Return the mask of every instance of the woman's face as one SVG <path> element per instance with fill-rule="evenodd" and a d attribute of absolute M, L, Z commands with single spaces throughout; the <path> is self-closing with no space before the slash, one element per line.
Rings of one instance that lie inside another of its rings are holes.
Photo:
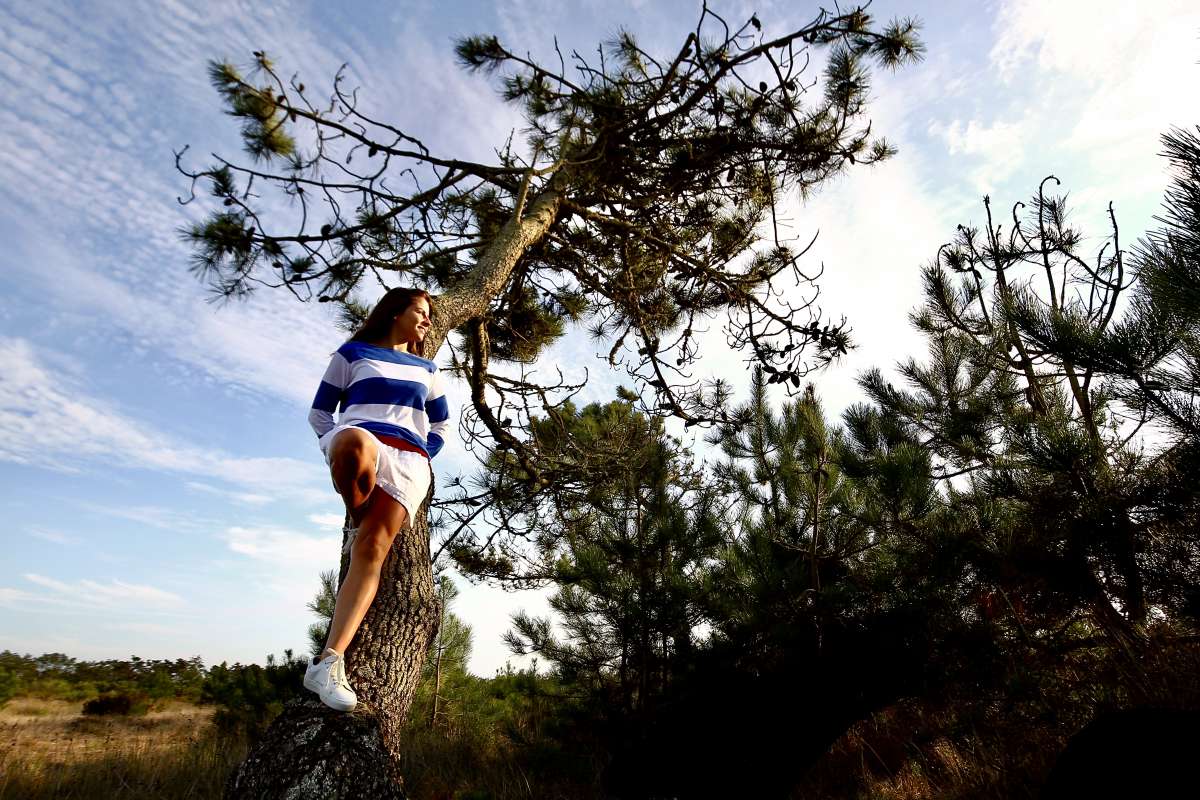
<path fill-rule="evenodd" d="M 428 301 L 424 298 L 418 296 L 407 308 L 404 312 L 395 318 L 395 329 L 400 342 L 419 342 L 423 340 L 430 327 L 430 309 Z"/>

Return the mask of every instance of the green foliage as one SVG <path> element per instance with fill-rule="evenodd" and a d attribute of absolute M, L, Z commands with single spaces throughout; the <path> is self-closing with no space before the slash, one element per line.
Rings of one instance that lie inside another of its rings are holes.
<path fill-rule="evenodd" d="M 24 696 L 82 702 L 109 693 L 137 698 L 137 705 L 146 705 L 169 699 L 193 700 L 198 699 L 206 673 L 200 658 L 169 660 L 145 660 L 133 655 L 129 660 L 82 661 L 57 653 L 36 657 L 4 651 L 0 653 L 0 686 L 8 685 L 10 696 Z"/>
<path fill-rule="evenodd" d="M 1095 364 L 1115 378 L 1114 393 L 1136 410 L 1160 418 L 1177 439 L 1200 439 L 1200 254 L 1200 127 L 1193 131 L 1177 129 L 1163 136 L 1164 154 L 1170 161 L 1172 181 L 1166 193 L 1159 228 L 1148 233 L 1133 250 L 1131 268 L 1138 278 L 1129 315 L 1105 335 L 1081 343 L 1079 361 Z"/>
<path fill-rule="evenodd" d="M 291 650 L 286 650 L 282 661 L 277 661 L 273 655 L 268 655 L 266 666 L 235 664 L 231 666 L 223 663 L 210 669 L 202 687 L 200 702 L 217 706 L 215 723 L 220 731 L 235 735 L 248 735 L 251 739 L 260 734 L 281 711 L 286 701 L 301 694 L 303 674 L 307 665 L 306 659 L 295 657 Z"/>
<path fill-rule="evenodd" d="M 575 704 L 556 677 L 537 674 L 536 667 L 526 670 L 504 669 L 488 680 L 463 673 L 450 673 L 443 684 L 444 708 L 435 727 L 429 727 L 430 683 L 423 682 L 404 734 L 406 743 L 400 755 L 406 787 L 414 797 L 523 797 L 534 796 L 597 797 L 597 759 L 602 757 L 592 731 L 575 723 Z"/>
<path fill-rule="evenodd" d="M 700 620 L 696 588 L 721 540 L 712 495 L 702 484 L 678 444 L 664 436 L 660 424 L 634 411 L 625 399 L 603 405 L 593 404 L 577 412 L 570 407 L 534 425 L 545 451 L 563 458 L 585 458 L 604 447 L 624 450 L 625 469 L 594 473 L 575 505 L 543 520 L 543 526 L 561 529 L 561 546 L 553 552 L 553 573 L 560 590 L 549 601 L 564 631 L 561 639 L 553 634 L 549 620 L 518 614 L 505 640 L 516 654 L 535 653 L 551 662 L 562 681 L 590 693 L 601 703 L 613 703 L 615 713 L 638 713 L 653 706 L 676 669 L 682 668 L 694 647 L 693 630 Z"/>
<path fill-rule="evenodd" d="M 0 663 L 0 709 L 18 692 L 20 685 L 18 676 L 11 671 L 6 665 Z"/>
<path fill-rule="evenodd" d="M 211 61 L 208 67 L 210 81 L 227 103 L 227 113 L 242 120 L 242 136 L 247 152 L 258 160 L 268 160 L 274 157 L 286 158 L 295 155 L 297 145 L 286 129 L 290 111 L 281 104 L 281 87 L 254 86 L 244 80 L 236 68 L 227 62 Z M 271 68 L 270 61 L 261 53 L 256 53 L 256 72 Z"/>
<path fill-rule="evenodd" d="M 1172 427 L 1179 421 L 1166 392 L 1148 391 L 1160 362 L 1181 345 L 1178 329 L 1160 324 L 1168 315 L 1151 312 L 1147 285 L 1137 283 L 1128 314 L 1118 315 L 1119 299 L 1131 283 L 1113 217 L 1111 239 L 1094 258 L 1077 253 L 1084 236 L 1067 225 L 1066 201 L 1044 194 L 1049 177 L 1007 234 L 992 224 L 990 204 L 986 231 L 964 226 L 924 273 L 927 301 L 912 319 L 930 342 L 926 363 L 910 360 L 898 368 L 907 388 L 895 389 L 877 369 L 864 375 L 861 384 L 881 412 L 935 458 L 937 475 L 969 475 L 944 493 L 961 541 L 968 542 L 975 598 L 1003 598 L 1006 622 L 1027 646 L 1044 647 L 1088 632 L 1065 623 L 1080 614 L 1122 646 L 1135 647 L 1147 622 L 1150 603 L 1169 613 L 1180 613 L 1189 605 L 1177 588 L 1195 577 L 1200 555 L 1185 523 L 1195 493 L 1182 487 L 1174 469 L 1164 473 L 1163 466 L 1187 459 L 1188 443 L 1178 440 L 1152 456 L 1154 445 L 1135 439 L 1141 425 L 1156 419 Z M 1187 394 L 1174 393 L 1175 402 L 1188 406 Z"/>
<path fill-rule="evenodd" d="M 434 580 L 441 614 L 437 632 L 426 656 L 412 714 L 417 718 L 427 720 L 428 727 L 433 728 L 439 724 L 448 725 L 451 717 L 461 714 L 460 697 L 472 680 L 467 671 L 472 642 L 472 630 L 459 617 L 451 612 L 452 605 L 459 592 L 449 575 L 441 574 Z"/>
<path fill-rule="evenodd" d="M 564 317 L 569 313 L 567 307 L 556 304 L 552 298 L 539 303 L 536 290 L 530 286 L 517 286 L 507 294 L 490 318 L 487 327 L 492 356 L 501 360 L 530 364 L 548 346 L 565 333 Z M 575 295 L 567 295 L 569 304 Z"/>
<path fill-rule="evenodd" d="M 311 624 L 308 629 L 309 649 L 311 656 L 315 657 L 320 655 L 324 649 L 329 633 L 329 629 L 335 612 L 337 593 L 337 573 L 333 570 L 320 572 L 319 579 L 320 586 L 317 593 L 307 606 L 309 610 L 319 618 L 318 622 Z"/>
<path fill-rule="evenodd" d="M 472 649 L 472 629 L 450 610 L 459 592 L 453 581 L 448 575 L 443 574 L 438 576 L 435 582 L 436 592 L 442 612 L 438 632 L 430 649 L 423 674 L 427 676 L 434 675 L 438 669 L 465 674 Z"/>

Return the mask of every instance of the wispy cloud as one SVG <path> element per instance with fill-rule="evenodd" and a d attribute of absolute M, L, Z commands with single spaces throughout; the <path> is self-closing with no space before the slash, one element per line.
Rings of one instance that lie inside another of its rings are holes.
<path fill-rule="evenodd" d="M 120 623 L 110 623 L 103 626 L 106 630 L 139 634 L 153 637 L 157 640 L 164 638 L 175 638 L 188 636 L 188 631 L 177 625 L 168 625 L 159 623 L 143 622 L 122 622 Z"/>
<path fill-rule="evenodd" d="M 301 307 L 292 297 L 270 292 L 248 303 L 220 309 L 205 303 L 206 290 L 186 272 L 188 253 L 175 232 L 190 216 L 174 202 L 186 183 L 174 170 L 170 152 L 204 131 L 202 148 L 238 153 L 237 126 L 223 122 L 217 95 L 206 82 L 205 61 L 223 55 L 248 61 L 251 51 L 270 43 L 287 66 L 328 82 L 348 54 L 309 24 L 302 9 L 276 4 L 247 15 L 238 3 L 215 0 L 199 15 L 182 4 L 136 0 L 94 11 L 85 6 L 66 15 L 31 4 L 0 6 L 0 68 L 6 79 L 0 87 L 0 199 L 5 199 L 14 234 L 6 245 L 5 267 L 41 289 L 57 310 L 92 314 L 95 328 L 113 330 L 227 384 L 302 404 L 308 401 L 336 337 L 329 308 Z M 170 96 L 171 103 L 145 101 Z"/>
<path fill-rule="evenodd" d="M 189 481 L 185 485 L 189 490 L 226 498 L 242 504 L 255 506 L 268 504 L 278 499 L 270 495 L 240 492 L 223 489 L 201 482 Z"/>
<path fill-rule="evenodd" d="M 20 609 L 27 608 L 37 601 L 37 597 L 29 592 L 16 588 L 4 586 L 0 586 L 0 607 L 4 607 Z"/>
<path fill-rule="evenodd" d="M 54 599 L 85 606 L 135 606 L 142 609 L 167 609 L 180 607 L 184 599 L 177 594 L 149 585 L 131 583 L 112 578 L 106 583 L 85 579 L 69 583 L 34 573 L 25 573 L 24 578 L 29 582 L 56 593 Z"/>
<path fill-rule="evenodd" d="M 123 504 L 113 505 L 82 500 L 78 505 L 83 510 L 91 513 L 133 522 L 141 526 L 157 528 L 164 530 L 193 532 L 212 529 L 213 521 L 199 518 L 192 512 L 164 506 Z"/>
<path fill-rule="evenodd" d="M 230 550 L 241 555 L 272 564 L 301 565 L 311 574 L 329 566 L 336 559 L 341 543 L 340 535 L 323 534 L 314 536 L 279 527 L 228 527 L 222 536 Z"/>
<path fill-rule="evenodd" d="M 59 545 L 72 545 L 80 543 L 83 540 L 78 537 L 69 535 L 55 530 L 37 527 L 29 529 L 28 533 L 33 537 Z"/>
<path fill-rule="evenodd" d="M 331 513 L 325 514 L 313 514 L 309 515 L 308 519 L 315 524 L 323 528 L 335 529 L 340 531 L 344 523 L 344 515 Z"/>
<path fill-rule="evenodd" d="M 1015 101 L 1028 104 L 1037 101 L 1032 113 L 1022 116 L 1022 137 L 1031 150 L 1065 161 L 1073 155 L 1085 164 L 1090 186 L 1080 186 L 1072 179 L 1077 209 L 1100 220 L 1109 199 L 1117 201 L 1118 209 L 1136 204 L 1146 223 L 1167 181 L 1158 138 L 1172 125 L 1193 125 L 1200 116 L 1200 93 L 1180 89 L 1200 83 L 1200 6 L 1190 0 L 1166 0 L 1148 5 L 1114 0 L 1070 0 L 1048 3 L 1037 0 L 1006 0 L 998 6 L 990 60 Z"/>
<path fill-rule="evenodd" d="M 929 133 L 945 143 L 948 154 L 952 156 L 965 156 L 969 158 L 969 179 L 974 190 L 981 194 L 991 191 L 1016 172 L 1023 162 L 1028 126 L 1021 120 L 984 123 L 977 119 L 972 119 L 964 123 L 961 119 L 955 119 L 948 124 L 934 121 L 929 128 Z"/>
<path fill-rule="evenodd" d="M 62 471 L 76 471 L 87 465 L 112 464 L 202 476 L 253 490 L 244 494 L 282 496 L 310 500 L 327 498 L 325 471 L 319 464 L 278 457 L 240 457 L 180 440 L 126 414 L 103 399 L 91 396 L 68 375 L 51 370 L 33 346 L 23 339 L 0 337 L 0 360 L 7 368 L 0 374 L 0 459 L 22 464 L 43 466 Z"/>
<path fill-rule="evenodd" d="M 67 15 L 27 4 L 0 8 L 0 67 L 7 80 L 0 84 L 0 199 L 7 198 L 12 227 L 20 233 L 8 245 L 8 266 L 41 289 L 58 310 L 86 313 L 102 328 L 113 330 L 227 385 L 288 400 L 299 407 L 309 402 L 328 356 L 340 339 L 327 306 L 301 306 L 286 292 L 265 292 L 246 302 L 218 308 L 205 304 L 206 290 L 186 272 L 189 253 L 176 231 L 203 209 L 181 209 L 174 199 L 186 190 L 186 180 L 174 170 L 169 148 L 195 143 L 193 165 L 206 163 L 209 150 L 235 156 L 240 150 L 236 125 L 221 114 L 219 99 L 206 80 L 205 61 L 218 56 L 245 63 L 253 50 L 266 47 L 286 74 L 300 73 L 315 97 L 328 90 L 340 65 L 348 64 L 347 82 L 362 86 L 363 111 L 400 124 L 455 155 L 486 158 L 522 118 L 497 100 L 493 83 L 457 68 L 449 40 L 429 41 L 406 13 L 380 21 L 397 27 L 386 43 L 351 26 L 332 30 L 319 26 L 303 3 L 284 2 L 258 6 L 252 15 L 234 0 L 213 0 L 200 15 L 183 3 L 135 0 L 100 10 L 84 6 Z M 436 83 L 396 81 L 397 75 L 440 76 Z M 448 108 L 458 115 L 454 126 L 441 124 Z M 401 35 L 411 43 L 402 49 L 390 46 Z M 169 96 L 171 103 L 144 101 Z"/>

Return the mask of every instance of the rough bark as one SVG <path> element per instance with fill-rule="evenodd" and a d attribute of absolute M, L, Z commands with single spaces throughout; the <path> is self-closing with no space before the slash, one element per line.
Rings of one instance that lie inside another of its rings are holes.
<path fill-rule="evenodd" d="M 226 800 L 307 800 L 311 798 L 371 798 L 375 800 L 403 800 L 405 796 L 394 756 L 385 745 L 380 730 L 380 715 L 365 705 L 350 714 L 333 711 L 314 698 L 291 701 L 228 781 L 225 792 Z"/>
<path fill-rule="evenodd" d="M 376 710 L 385 745 L 392 752 L 398 752 L 400 731 L 406 718 L 420 678 L 425 656 L 440 620 L 440 605 L 434 585 L 430 559 L 427 497 L 411 526 L 400 531 L 382 568 L 379 591 L 347 652 L 348 677 L 361 702 Z"/>
<path fill-rule="evenodd" d="M 429 333 L 437 336 L 437 345 L 448 331 L 483 313 L 493 299 L 499 295 L 510 277 L 515 266 L 530 246 L 541 240 L 556 220 L 563 203 L 565 188 L 569 179 L 561 169 L 525 209 L 521 209 L 508 220 L 471 271 L 460 283 L 439 297 L 434 306 L 434 330 Z"/>
<path fill-rule="evenodd" d="M 346 655 L 349 679 L 359 698 L 359 707 L 351 715 L 330 710 L 313 697 L 289 703 L 226 785 L 226 800 L 283 800 L 404 797 L 397 757 L 402 745 L 401 732 L 420 678 L 423 661 L 440 619 L 440 605 L 433 582 L 429 547 L 428 506 L 433 487 L 411 525 L 398 533 L 382 569 L 379 590 Z M 349 561 L 344 560 L 341 580 Z"/>

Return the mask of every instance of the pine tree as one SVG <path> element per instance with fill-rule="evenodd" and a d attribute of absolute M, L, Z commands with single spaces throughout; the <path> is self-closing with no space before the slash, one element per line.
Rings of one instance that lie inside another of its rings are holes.
<path fill-rule="evenodd" d="M 551 618 L 533 618 L 521 612 L 505 639 L 516 654 L 534 653 L 551 663 L 564 683 L 586 690 L 612 716 L 647 720 L 677 670 L 687 662 L 694 646 L 694 630 L 701 620 L 697 592 L 724 536 L 715 499 L 676 442 L 665 436 L 660 421 L 644 417 L 625 399 L 604 405 L 593 404 L 576 413 L 568 408 L 553 421 L 558 434 L 553 450 L 565 458 L 589 452 L 592 441 L 624 442 L 630 469 L 589 485 L 587 495 L 573 505 L 538 512 L 544 528 L 562 530 L 558 546 L 548 557 L 558 589 L 549 602 L 563 633 L 555 635 Z"/>
<path fill-rule="evenodd" d="M 1069 342 L 1080 352 L 1078 358 L 1108 375 L 1114 395 L 1169 442 L 1149 462 L 1140 484 L 1147 534 L 1154 545 L 1143 552 L 1150 602 L 1169 615 L 1200 619 L 1200 546 L 1195 535 L 1200 519 L 1200 484 L 1195 477 L 1200 469 L 1200 134 L 1200 128 L 1191 131 L 1176 129 L 1163 136 L 1164 155 L 1170 162 L 1172 178 L 1156 228 L 1145 235 L 1132 250 L 1130 262 L 1136 278 L 1128 313 L 1103 336 Z"/>
<path fill-rule="evenodd" d="M 861 502 L 855 487 L 843 477 L 840 464 L 841 432 L 829 426 L 811 384 L 795 402 L 785 402 L 778 414 L 771 410 L 767 393 L 768 379 L 761 369 L 753 372 L 749 402 L 730 413 L 731 420 L 714 432 L 709 441 L 719 446 L 725 459 L 714 466 L 716 478 L 733 497 L 738 519 L 735 540 L 724 558 L 723 584 L 712 596 L 727 605 L 717 615 L 717 627 L 772 626 L 780 619 L 804 619 L 811 630 L 813 646 L 820 650 L 825 610 L 824 598 L 831 578 L 845 575 L 845 560 L 865 547 L 864 530 L 857 522 L 855 509 Z"/>
<path fill-rule="evenodd" d="M 986 230 L 959 226 L 958 235 L 924 272 L 927 301 L 912 319 L 930 342 L 927 362 L 907 361 L 898 368 L 909 387 L 899 390 L 874 369 L 860 383 L 885 416 L 899 420 L 934 456 L 949 502 L 959 510 L 959 520 L 974 520 L 979 597 L 999 596 L 1025 637 L 1054 639 L 1076 612 L 1085 608 L 1110 641 L 1133 652 L 1142 640 L 1150 606 L 1145 569 L 1155 534 L 1147 510 L 1153 491 L 1152 460 L 1134 439 L 1148 417 L 1149 404 L 1118 388 L 1117 359 L 1104 360 L 1097 344 L 1129 341 L 1130 317 L 1117 314 L 1133 279 L 1111 204 L 1109 208 L 1110 238 L 1093 258 L 1079 252 L 1082 235 L 1068 224 L 1065 199 L 1045 195 L 1047 177 L 1028 207 L 1018 202 L 1008 227 L 994 222 L 990 200 L 985 198 Z"/>
<path fill-rule="evenodd" d="M 429 725 L 432 729 L 437 723 L 439 712 L 443 699 L 441 695 L 444 675 L 448 672 L 465 674 L 472 644 L 472 630 L 458 617 L 449 610 L 459 591 L 449 576 L 444 574 L 435 579 L 441 612 L 441 618 L 427 657 L 424 680 L 431 685 L 431 695 Z"/>
<path fill-rule="evenodd" d="M 543 456 L 531 431 L 533 417 L 550 413 L 573 387 L 537 384 L 530 370 L 512 376 L 570 327 L 589 329 L 637 382 L 648 413 L 676 415 L 691 425 L 719 418 L 728 387 L 690 378 L 698 353 L 698 325 L 716 314 L 729 316 L 730 346 L 796 385 L 804 371 L 828 362 L 849 346 L 846 327 L 817 319 L 812 298 L 789 304 L 780 289 L 810 283 L 799 263 L 805 249 L 779 238 L 776 213 L 783 191 L 808 192 L 849 165 L 876 162 L 893 152 L 888 142 L 873 137 L 865 117 L 870 60 L 889 68 L 920 57 L 914 22 L 903 20 L 880 26 L 862 9 L 821 14 L 801 28 L 768 35 L 757 16 L 733 26 L 707 8 L 675 53 L 656 58 L 623 31 L 596 62 L 540 63 L 489 35 L 465 38 L 456 49 L 465 68 L 498 76 L 504 98 L 524 109 L 525 136 L 499 148 L 492 164 L 441 154 L 410 133 L 369 116 L 340 74 L 326 103 L 297 79 L 287 81 L 262 51 L 247 74 L 228 63 L 213 63 L 209 73 L 230 114 L 240 121 L 249 165 L 220 157 L 209 168 L 193 169 L 176 157 L 206 215 L 183 233 L 194 247 L 194 269 L 223 298 L 238 298 L 260 287 L 282 287 L 300 299 L 336 303 L 350 322 L 362 317 L 364 299 L 382 284 L 418 284 L 437 294 L 426 346 L 433 353 L 453 333 L 451 364 L 470 383 L 472 404 L 462 431 L 470 444 L 503 469 L 495 485 L 515 493 L 517 484 L 551 494 L 579 477 Z M 429 556 L 425 509 L 396 540 L 382 577 L 381 589 L 347 657 L 351 681 L 380 726 L 379 747 L 394 754 L 438 615 Z M 350 725 L 300 709 L 284 716 L 234 782 L 235 793 L 253 794 L 263 779 L 282 790 L 300 780 L 321 785 L 324 796 L 377 790 L 390 779 L 367 765 L 341 770 L 330 762 L 301 777 L 284 734 L 311 726 Z M 491 496 L 464 493 L 442 511 L 459 565 L 494 573 L 512 558 L 488 552 L 489 532 L 521 536 L 494 512 Z M 821 92 L 812 92 L 803 74 L 815 50 L 826 56 Z M 341 736 L 363 744 L 366 728 Z"/>
<path fill-rule="evenodd" d="M 319 579 L 320 585 L 316 595 L 308 605 L 308 609 L 319 618 L 319 622 L 310 624 L 307 632 L 308 636 L 311 656 L 316 657 L 322 653 L 328 638 L 329 630 L 335 611 L 337 592 L 337 574 L 332 570 L 320 572 Z"/>
<path fill-rule="evenodd" d="M 1175 130 L 1163 136 L 1164 154 L 1170 163 L 1174 178 L 1166 194 L 1159 227 L 1145 235 L 1131 252 L 1131 268 L 1136 278 L 1129 313 L 1104 336 L 1068 342 L 1082 351 L 1080 357 L 1114 378 L 1114 393 L 1147 418 L 1160 420 L 1178 441 L 1200 439 L 1200 138 L 1195 131 Z"/>
<path fill-rule="evenodd" d="M 729 536 L 699 595 L 713 635 L 703 644 L 687 682 L 671 700 L 654 747 L 673 753 L 677 764 L 716 758 L 755 759 L 760 765 L 752 777 L 739 772 L 733 781 L 719 782 L 708 774 L 696 793 L 784 796 L 802 771 L 854 723 L 896 700 L 963 672 L 947 655 L 968 631 L 961 614 L 966 563 L 960 552 L 942 546 L 938 536 L 947 523 L 934 483 L 930 455 L 900 422 L 862 404 L 848 411 L 844 426 L 828 420 L 813 386 L 778 405 L 771 403 L 768 372 L 755 371 L 750 396 L 709 439 L 722 453 L 712 470 L 733 506 Z M 684 769 L 673 776 L 675 784 L 688 781 Z M 662 784 L 663 795 L 677 790 L 673 784 Z"/>

